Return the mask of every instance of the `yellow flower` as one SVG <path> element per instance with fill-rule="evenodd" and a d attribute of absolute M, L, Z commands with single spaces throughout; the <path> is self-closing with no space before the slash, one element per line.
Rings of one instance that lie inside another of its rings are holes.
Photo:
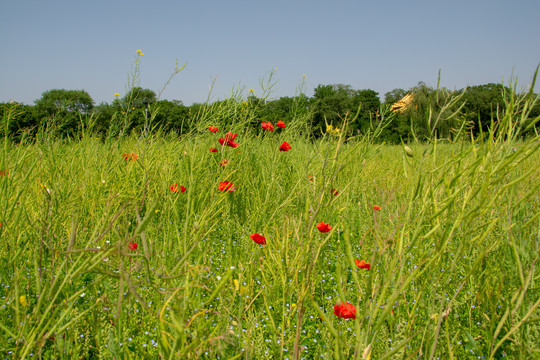
<path fill-rule="evenodd" d="M 236 279 L 233 280 L 235 289 L 237 292 L 239 289 L 239 281 Z"/>
<path fill-rule="evenodd" d="M 250 87 L 249 92 L 253 92 L 254 90 L 255 89 L 251 88 Z"/>
<path fill-rule="evenodd" d="M 115 93 L 114 96 L 117 97 L 119 96 L 119 93 Z"/>
<path fill-rule="evenodd" d="M 22 306 L 25 307 L 29 304 L 28 303 L 25 295 L 21 295 L 19 298 L 19 301 Z"/>
<path fill-rule="evenodd" d="M 141 56 L 145 54 L 143 53 L 142 52 L 139 48 L 137 51 L 138 56 Z"/>

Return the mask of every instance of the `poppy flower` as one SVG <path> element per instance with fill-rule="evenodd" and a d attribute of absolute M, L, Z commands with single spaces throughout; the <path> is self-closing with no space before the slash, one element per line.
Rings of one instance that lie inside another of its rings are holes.
<path fill-rule="evenodd" d="M 209 125 L 208 128 L 210 132 L 215 133 L 220 130 L 217 127 Z"/>
<path fill-rule="evenodd" d="M 291 149 L 291 147 L 288 143 L 284 141 L 280 146 L 279 149 L 279 151 L 287 151 Z"/>
<path fill-rule="evenodd" d="M 309 181 L 313 181 L 313 175 L 308 175 L 308 177 Z"/>
<path fill-rule="evenodd" d="M 381 207 L 377 205 L 373 205 L 373 209 L 376 211 L 382 210 L 381 209 Z"/>
<path fill-rule="evenodd" d="M 281 120 L 279 120 L 276 124 L 278 127 L 284 129 L 282 128 L 286 128 L 286 127 L 285 123 Z"/>
<path fill-rule="evenodd" d="M 224 167 L 228 165 L 228 160 L 224 159 L 221 163 L 220 161 L 220 166 Z"/>
<path fill-rule="evenodd" d="M 335 189 L 333 187 L 330 192 L 331 192 L 332 195 L 337 196 L 339 192 Z"/>
<path fill-rule="evenodd" d="M 170 186 L 170 190 L 175 193 L 179 192 L 178 191 L 178 184 L 174 184 Z"/>
<path fill-rule="evenodd" d="M 130 250 L 137 250 L 138 246 L 138 244 L 134 242 L 130 242 L 128 246 Z"/>
<path fill-rule="evenodd" d="M 253 241 L 260 245 L 266 245 L 266 238 L 261 235 L 257 233 L 253 233 L 250 237 Z"/>
<path fill-rule="evenodd" d="M 187 188 L 183 186 L 180 186 L 180 192 L 183 193 L 187 190 Z"/>
<path fill-rule="evenodd" d="M 316 226 L 319 231 L 323 233 L 327 233 L 331 231 L 332 230 L 332 226 L 323 222 L 321 222 L 316 225 Z"/>
<path fill-rule="evenodd" d="M 334 314 L 339 317 L 341 317 L 345 319 L 355 319 L 356 317 L 356 307 L 347 301 L 346 303 L 342 303 L 339 305 L 335 304 L 334 309 Z"/>
<path fill-rule="evenodd" d="M 138 159 L 138 154 L 134 152 L 130 152 L 132 153 L 123 154 L 123 157 L 125 161 L 134 161 Z"/>
<path fill-rule="evenodd" d="M 218 139 L 218 141 L 223 147 L 224 145 L 235 148 L 239 146 L 239 144 L 233 141 L 236 137 L 237 135 L 235 132 L 233 135 L 232 131 L 228 131 L 224 139 L 222 138 Z"/>
<path fill-rule="evenodd" d="M 9 171 L 6 169 L 2 170 L 4 171 L 0 171 L 0 176 L 7 176 L 9 175 Z"/>
<path fill-rule="evenodd" d="M 234 192 L 235 190 L 235 188 L 232 182 L 230 181 L 222 181 L 224 182 L 220 182 L 218 187 L 219 191 L 223 192 L 225 191 L 230 192 Z"/>
<path fill-rule="evenodd" d="M 364 269 L 370 270 L 371 265 L 363 260 L 354 259 L 355 263 L 359 268 Z"/>
<path fill-rule="evenodd" d="M 215 148 L 213 147 L 211 147 L 210 146 L 209 151 L 214 153 L 219 151 Z"/>
<path fill-rule="evenodd" d="M 263 126 L 261 127 L 267 131 L 274 131 L 274 127 L 272 123 L 270 122 L 262 122 L 261 126 Z"/>

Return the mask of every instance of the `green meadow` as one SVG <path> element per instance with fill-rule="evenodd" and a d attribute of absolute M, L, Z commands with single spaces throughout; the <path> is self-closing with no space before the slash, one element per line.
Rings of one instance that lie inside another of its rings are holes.
<path fill-rule="evenodd" d="M 77 139 L 57 139 L 42 128 L 35 138 L 15 143 L 6 135 L 1 144 L 0 179 L 0 351 L 3 359 L 368 359 L 528 359 L 540 357 L 540 294 L 538 265 L 540 241 L 540 142 L 537 134 L 520 137 L 520 118 L 528 107 L 512 108 L 512 102 L 482 137 L 469 137 L 465 128 L 451 139 L 426 139 L 392 146 L 376 140 L 386 122 L 359 135 L 347 131 L 348 118 L 344 117 L 340 132 L 330 128 L 317 139 L 303 133 L 303 119 L 286 122 L 285 127 L 257 133 L 240 121 L 226 121 L 242 104 L 234 99 L 203 115 L 186 135 L 146 132 L 104 138 L 85 131 Z M 236 135 L 237 147 L 227 146 L 229 130 Z M 284 141 L 291 149 L 279 151 Z"/>

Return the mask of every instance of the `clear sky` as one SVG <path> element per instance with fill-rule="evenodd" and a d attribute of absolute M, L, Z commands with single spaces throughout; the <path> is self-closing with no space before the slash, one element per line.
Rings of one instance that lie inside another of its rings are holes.
<path fill-rule="evenodd" d="M 318 84 L 349 84 L 355 89 L 373 89 L 381 95 L 396 88 L 408 89 L 421 81 L 436 87 L 438 70 L 441 69 L 441 85 L 451 89 L 460 89 L 468 85 L 507 82 L 512 75 L 518 78 L 520 88 L 527 87 L 540 60 L 540 0 L 393 1 L 377 0 L 320 1 L 282 0 L 249 1 L 223 0 L 88 1 L 70 0 L 1 0 L 0 7 L 0 103 L 11 99 L 31 105 L 44 91 L 52 89 L 85 89 L 97 103 L 113 101 L 114 92 L 125 94 L 128 76 L 138 48 L 144 52 L 139 86 L 159 92 L 173 70 L 176 62 L 187 63 L 186 68 L 174 78 L 163 94 L 162 99 L 181 100 L 187 105 L 207 100 L 210 85 L 215 80 L 210 100 L 225 99 L 236 88 L 253 89 L 260 95 L 259 79 L 276 67 L 275 78 L 278 82 L 272 97 L 293 96 L 305 73 L 305 93 L 310 97 Z"/>

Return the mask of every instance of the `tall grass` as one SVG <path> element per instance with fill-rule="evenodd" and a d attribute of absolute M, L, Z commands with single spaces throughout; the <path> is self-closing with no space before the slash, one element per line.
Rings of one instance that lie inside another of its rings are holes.
<path fill-rule="evenodd" d="M 513 96 L 482 141 L 468 140 L 452 143 L 429 142 L 398 146 L 376 145 L 371 141 L 376 132 L 356 138 L 329 135 L 315 141 L 301 135 L 302 119 L 282 130 L 255 135 L 244 126 L 255 120 L 241 100 L 234 97 L 214 108 L 207 108 L 192 132 L 181 138 L 147 135 L 97 140 L 88 133 L 78 141 L 39 141 L 15 145 L 5 138 L 0 165 L 0 351 L 8 358 L 254 358 L 258 359 L 313 358 L 374 359 L 397 358 L 530 358 L 538 356 L 539 320 L 538 261 L 540 244 L 539 139 L 518 140 L 521 115 L 529 108 Z M 356 319 L 343 319 L 334 315 L 334 306 L 347 301 L 356 307 Z M 228 129 L 238 133 L 238 148 L 220 147 L 217 141 Z M 221 181 L 233 181 L 235 192 L 219 192 L 218 186 Z M 249 238 L 253 232 L 266 236 L 267 245 L 258 245 Z M 315 225 L 321 221 L 333 226 L 329 233 L 320 233 Z M 371 264 L 370 270 L 357 268 L 355 258 Z M 277 151 L 283 140 L 293 146 L 289 152 Z M 170 191 L 173 183 L 187 187 L 184 193 Z M 208 124 L 221 128 L 216 135 L 206 130 Z"/>

